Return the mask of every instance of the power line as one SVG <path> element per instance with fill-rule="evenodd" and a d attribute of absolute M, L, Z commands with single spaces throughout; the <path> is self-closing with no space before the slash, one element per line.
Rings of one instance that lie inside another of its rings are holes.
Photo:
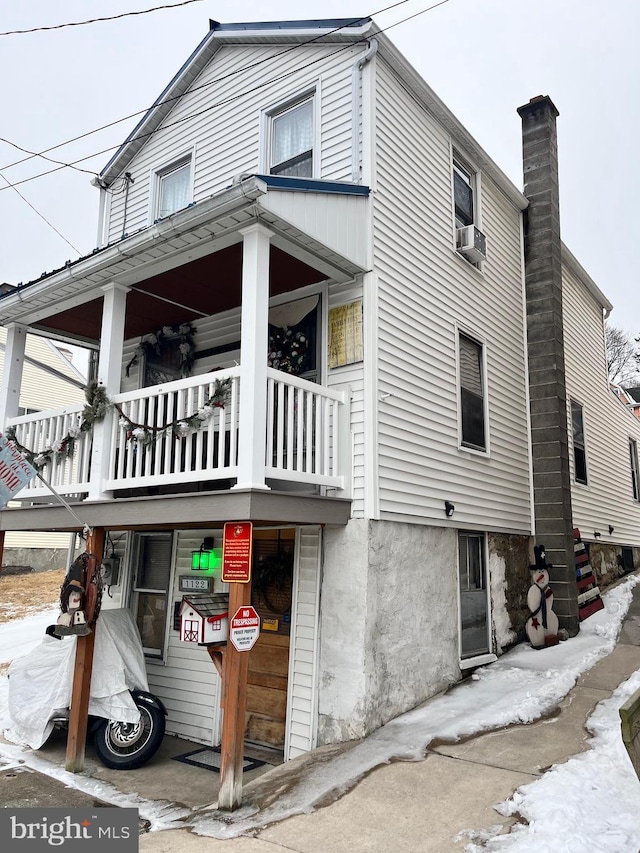
<path fill-rule="evenodd" d="M 299 67 L 290 71 L 261 83 L 253 87 L 225 100 L 212 104 L 196 113 L 191 114 L 168 124 L 164 124 L 154 130 L 144 134 L 137 135 L 135 139 L 147 139 L 160 132 L 168 129 L 184 122 L 200 116 L 210 111 L 238 100 L 260 89 L 298 73 L 301 69 Z M 15 182 L 15 186 L 30 182 L 37 179 L 59 171 L 65 168 L 73 168 L 77 164 L 120 148 L 122 144 L 117 144 L 77 159 L 69 163 L 65 163 L 54 168 Z M 438 7 L 450 2 L 450 0 L 442 0 L 430 6 L 377 31 L 379 33 L 387 31 L 406 22 L 422 15 Z M 368 41 L 369 37 L 351 42 L 332 52 L 329 56 L 334 56 L 342 52 L 351 48 L 355 44 Z M 307 68 L 319 62 L 324 61 L 327 57 L 323 56 L 308 63 L 303 67 Z M 176 100 L 194 91 L 190 89 L 182 95 L 176 96 Z M 402 0 L 393 6 L 402 5 L 409 0 Z M 112 125 L 106 125 L 96 130 L 101 130 Z M 91 131 L 83 135 L 86 136 L 98 131 Z M 295 47 L 302 47 L 309 42 L 306 42 Z M 9 188 L 0 188 L 0 193 Z M 206 85 L 210 85 L 213 81 L 208 84 L 203 84 L 202 88 Z M 110 124 L 118 124 L 120 120 Z M 48 152 L 54 148 L 46 149 Z M 59 147 L 67 143 L 62 143 Z M 76 139 L 83 138 L 78 136 Z M 76 141 L 75 139 L 68 142 Z M 363 20 L 359 18 L 357 20 Z"/>
<path fill-rule="evenodd" d="M 293 51 L 304 47 L 365 19 L 361 17 L 352 19 L 327 33 L 323 32 L 317 36 L 300 44 L 295 44 L 275 54 L 241 67 L 229 73 L 192 88 L 186 92 L 164 100 L 162 104 L 169 104 L 195 92 L 226 80 L 238 74 L 243 73 L 267 62 L 273 61 Z M 157 104 L 149 106 L 123 117 L 38 152 L 31 152 L 7 140 L 1 140 L 31 155 L 0 167 L 3 171 L 38 157 L 43 157 L 50 152 L 131 119 L 145 114 Z M 378 15 L 411 1 L 409 0 L 396 0 L 398 1 L 364 17 L 371 17 Z M 74 164 L 65 164 L 72 168 Z M 114 146 L 104 151 L 112 150 Z"/>
<path fill-rule="evenodd" d="M 150 9 L 121 13 L 116 15 L 54 25 L 48 26 L 37 27 L 29 29 L 0 32 L 0 36 L 5 36 L 55 30 L 70 27 L 81 26 L 94 23 L 114 20 L 126 17 L 142 15 L 161 10 L 175 8 L 197 2 L 202 2 L 202 0 L 182 0 L 182 2 L 155 7 Z"/>
<path fill-rule="evenodd" d="M 86 169 L 84 169 L 73 164 L 47 157 L 44 153 L 36 153 L 29 150 L 6 138 L 0 137 L 0 142 L 3 142 L 31 156 L 24 158 L 19 162 L 25 162 L 35 157 L 39 157 L 49 162 L 57 164 L 62 167 L 67 167 L 94 176 L 96 172 Z M 10 168 L 10 166 L 5 166 L 4 169 Z"/>
<path fill-rule="evenodd" d="M 35 208 L 33 204 L 26 199 L 14 185 L 10 183 L 4 175 L 1 172 L 0 175 L 7 185 L 4 189 L 13 189 L 22 200 L 61 238 L 79 255 L 82 254 L 57 228 L 41 213 Z"/>

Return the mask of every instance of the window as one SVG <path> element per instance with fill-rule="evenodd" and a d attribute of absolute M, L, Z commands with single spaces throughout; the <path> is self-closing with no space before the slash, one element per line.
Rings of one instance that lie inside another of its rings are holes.
<path fill-rule="evenodd" d="M 133 552 L 135 556 L 134 573 L 134 582 L 132 607 L 145 652 L 148 656 L 161 657 L 163 653 L 167 621 L 167 603 L 171 572 L 172 544 L 172 533 L 137 533 Z"/>
<path fill-rule="evenodd" d="M 460 655 L 462 659 L 489 653 L 489 621 L 485 558 L 485 534 L 461 532 L 458 535 L 459 588 L 460 594 L 460 638 L 461 644 Z"/>
<path fill-rule="evenodd" d="M 160 219 L 186 207 L 191 202 L 191 156 L 177 162 L 166 168 L 156 172 L 157 183 L 156 190 L 155 219 Z"/>
<path fill-rule="evenodd" d="M 584 430 L 583 407 L 578 403 L 572 400 L 571 405 L 572 430 L 573 442 L 574 470 L 574 478 L 577 483 L 588 484 L 587 471 Z"/>
<path fill-rule="evenodd" d="M 477 224 L 475 214 L 474 194 L 475 188 L 475 175 L 465 166 L 460 161 L 454 157 L 453 166 L 454 203 L 455 215 L 455 227 L 458 229 L 468 225 Z"/>
<path fill-rule="evenodd" d="M 300 177 L 313 177 L 314 97 L 309 97 L 270 116 L 269 172 L 273 175 Z"/>
<path fill-rule="evenodd" d="M 483 345 L 460 332 L 459 338 L 460 411 L 461 415 L 461 442 L 462 446 L 482 451 L 486 450 L 484 380 L 483 373 Z"/>
<path fill-rule="evenodd" d="M 636 501 L 640 501 L 640 471 L 638 457 L 637 442 L 631 438 L 629 442 L 630 460 L 633 498 Z"/>

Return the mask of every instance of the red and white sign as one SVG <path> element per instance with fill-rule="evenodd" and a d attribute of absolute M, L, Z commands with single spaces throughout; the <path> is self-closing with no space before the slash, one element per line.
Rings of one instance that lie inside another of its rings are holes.
<path fill-rule="evenodd" d="M 36 469 L 23 457 L 14 444 L 9 441 L 0 434 L 0 507 L 2 507 L 36 475 Z"/>
<path fill-rule="evenodd" d="M 252 545 L 252 522 L 229 522 L 224 524 L 223 547 L 223 555 L 221 579 L 223 582 L 250 583 L 251 575 Z"/>
<path fill-rule="evenodd" d="M 260 631 L 260 618 L 257 612 L 251 605 L 247 605 L 238 609 L 231 621 L 229 632 L 229 638 L 234 647 L 239 651 L 247 651 L 251 649 L 258 639 Z"/>

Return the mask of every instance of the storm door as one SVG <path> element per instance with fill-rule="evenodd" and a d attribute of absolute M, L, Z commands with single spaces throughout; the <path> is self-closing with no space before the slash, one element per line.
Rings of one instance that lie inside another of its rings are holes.
<path fill-rule="evenodd" d="M 459 590 L 460 606 L 460 659 L 469 658 L 488 653 L 490 649 L 488 596 L 485 551 L 485 538 L 483 533 L 459 532 L 458 539 Z"/>
<path fill-rule="evenodd" d="M 162 657 L 164 649 L 167 626 L 167 607 L 173 549 L 173 534 L 169 532 L 141 532 L 135 534 L 133 554 L 133 589 L 131 605 L 135 620 L 139 630 L 145 654 L 154 657 Z"/>

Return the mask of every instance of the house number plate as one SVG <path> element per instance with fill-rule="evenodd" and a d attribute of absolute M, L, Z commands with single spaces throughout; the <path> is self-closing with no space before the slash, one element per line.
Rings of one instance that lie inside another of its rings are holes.
<path fill-rule="evenodd" d="M 181 575 L 179 578 L 179 587 L 180 591 L 189 592 L 211 592 L 211 578 L 205 577 L 200 577 L 188 575 Z"/>

